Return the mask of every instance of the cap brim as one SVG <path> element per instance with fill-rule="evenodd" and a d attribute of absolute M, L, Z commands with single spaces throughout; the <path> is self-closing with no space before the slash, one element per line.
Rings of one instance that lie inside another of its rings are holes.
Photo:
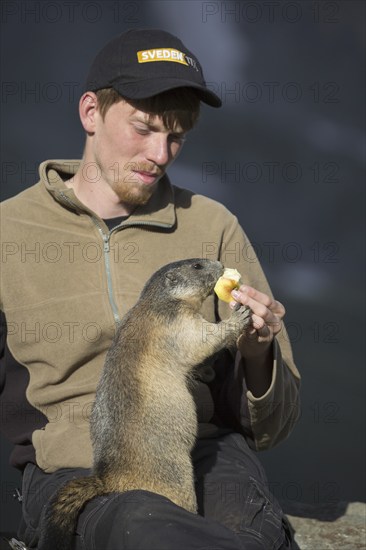
<path fill-rule="evenodd" d="M 150 79 L 143 81 L 137 81 L 129 83 L 113 82 L 112 87 L 123 96 L 129 99 L 144 99 L 172 89 L 187 87 L 195 89 L 201 101 L 213 107 L 217 108 L 222 106 L 222 101 L 217 95 L 205 87 L 188 80 L 176 79 L 163 80 L 161 79 L 154 80 Z"/>

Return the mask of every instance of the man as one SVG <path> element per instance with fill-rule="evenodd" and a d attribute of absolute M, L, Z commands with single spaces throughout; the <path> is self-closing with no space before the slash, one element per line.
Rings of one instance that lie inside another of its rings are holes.
<path fill-rule="evenodd" d="M 192 515 L 160 496 L 143 491 L 107 496 L 90 502 L 80 516 L 75 539 L 75 548 L 118 549 L 291 548 L 291 535 L 278 503 L 268 492 L 265 475 L 253 450 L 267 449 L 283 440 L 290 432 L 298 416 L 299 373 L 294 365 L 283 322 L 284 306 L 272 297 L 265 277 L 236 218 L 219 203 L 171 185 L 165 172 L 178 155 L 188 132 L 198 119 L 200 101 L 219 108 L 220 99 L 207 89 L 198 60 L 175 36 L 159 30 L 131 30 L 111 41 L 95 58 L 79 107 L 80 119 L 87 135 L 82 161 L 46 161 L 40 165 L 40 182 L 2 205 L 3 265 L 1 295 L 2 328 L 4 333 L 2 353 L 2 400 L 9 405 L 2 430 L 15 444 L 10 463 L 23 471 L 23 518 L 18 534 L 30 549 L 37 546 L 41 510 L 54 490 L 67 479 L 87 473 L 93 459 L 87 423 L 101 369 L 117 323 L 137 299 L 144 283 L 156 269 L 171 261 L 193 257 L 217 259 L 241 272 L 244 283 L 232 298 L 252 309 L 252 324 L 240 338 L 235 359 L 226 351 L 198 382 L 195 392 L 200 435 L 192 454 L 200 515 Z M 204 304 L 203 315 L 213 322 L 230 314 L 229 307 L 212 296 Z"/>

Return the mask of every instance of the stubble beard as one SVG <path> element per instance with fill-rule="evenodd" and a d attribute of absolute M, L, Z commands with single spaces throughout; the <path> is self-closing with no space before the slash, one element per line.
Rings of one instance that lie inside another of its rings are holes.
<path fill-rule="evenodd" d="M 96 158 L 96 162 L 105 180 L 116 194 L 122 203 L 135 207 L 145 205 L 149 200 L 157 187 L 158 181 L 150 185 L 146 185 L 139 181 L 137 174 L 130 170 L 126 169 L 122 169 L 122 175 L 111 170 L 109 174 L 104 172 L 100 161 Z M 139 169 L 148 171 L 150 168 L 143 167 L 139 167 Z"/>
<path fill-rule="evenodd" d="M 122 179 L 111 182 L 111 187 L 117 195 L 122 203 L 136 206 L 145 205 L 150 199 L 156 188 L 157 183 L 147 186 L 146 186 L 137 180 L 137 176 L 132 173 Z"/>

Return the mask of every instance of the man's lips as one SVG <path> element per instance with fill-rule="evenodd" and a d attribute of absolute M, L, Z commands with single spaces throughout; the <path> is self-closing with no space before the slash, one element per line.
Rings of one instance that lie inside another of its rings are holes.
<path fill-rule="evenodd" d="M 153 172 L 143 171 L 134 170 L 133 172 L 138 176 L 140 180 L 147 184 L 151 184 L 155 182 L 162 174 Z"/>

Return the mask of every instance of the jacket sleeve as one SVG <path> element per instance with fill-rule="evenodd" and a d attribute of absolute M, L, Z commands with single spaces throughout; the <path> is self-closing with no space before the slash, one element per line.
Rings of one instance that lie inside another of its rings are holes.
<path fill-rule="evenodd" d="M 271 385 L 263 396 L 256 397 L 247 389 L 244 373 L 243 360 L 237 351 L 235 359 L 226 357 L 216 363 L 216 377 L 211 386 L 216 412 L 220 423 L 234 427 L 244 434 L 250 446 L 257 451 L 271 448 L 286 438 L 292 430 L 300 414 L 300 375 L 294 363 L 288 336 L 284 327 L 273 341 L 273 365 Z M 221 248 L 220 259 L 225 266 L 235 268 L 241 273 L 243 282 L 273 296 L 254 250 L 234 216 L 225 232 Z M 229 313 L 227 304 L 219 302 L 219 314 L 221 318 L 227 317 Z"/>
<path fill-rule="evenodd" d="M 5 316 L 0 309 L 0 394 L 2 393 L 5 383 L 5 374 L 4 355 L 6 342 L 7 330 L 6 325 Z"/>

